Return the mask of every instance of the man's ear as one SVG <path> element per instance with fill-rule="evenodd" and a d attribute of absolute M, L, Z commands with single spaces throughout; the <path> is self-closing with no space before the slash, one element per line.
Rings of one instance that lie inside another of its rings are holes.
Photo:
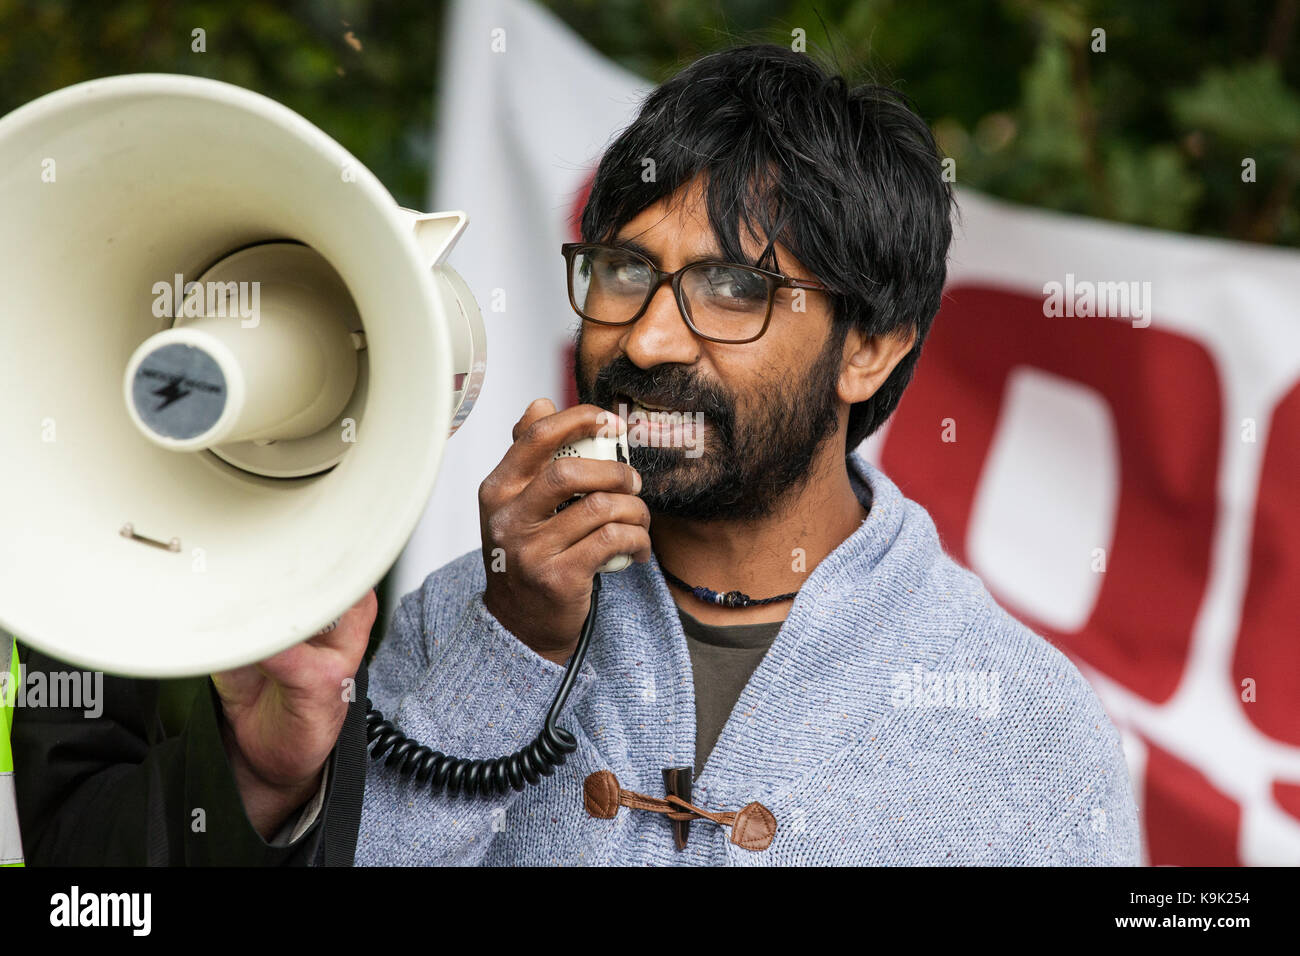
<path fill-rule="evenodd" d="M 868 400 L 887 379 L 895 367 L 909 352 L 916 341 L 917 333 L 913 326 L 886 335 L 870 336 L 857 329 L 850 329 L 845 337 L 844 358 L 837 386 L 839 398 L 849 405 Z"/>

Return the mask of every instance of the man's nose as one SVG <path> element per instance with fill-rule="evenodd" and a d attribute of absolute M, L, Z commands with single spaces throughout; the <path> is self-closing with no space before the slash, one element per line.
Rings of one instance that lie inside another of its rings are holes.
<path fill-rule="evenodd" d="M 656 291 L 644 314 L 629 327 L 620 344 L 627 357 L 640 368 L 647 369 L 660 364 L 693 364 L 699 358 L 699 341 L 687 325 L 669 283 L 664 283 Z"/>

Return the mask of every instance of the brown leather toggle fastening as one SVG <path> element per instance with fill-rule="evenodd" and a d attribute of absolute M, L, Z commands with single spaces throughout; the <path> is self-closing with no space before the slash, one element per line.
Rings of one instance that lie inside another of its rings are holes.
<path fill-rule="evenodd" d="M 690 802 L 693 795 L 693 773 L 691 767 L 663 768 L 662 774 L 666 796 L 674 796 Z M 685 849 L 688 843 L 690 824 L 690 820 L 671 820 L 670 824 L 676 849 L 680 851 Z"/>
<path fill-rule="evenodd" d="M 617 814 L 620 806 L 665 814 L 670 820 L 683 821 L 701 818 L 731 829 L 730 842 L 745 849 L 757 851 L 768 849 L 777 829 L 777 822 L 772 812 L 760 803 L 751 802 L 738 811 L 714 812 L 703 809 L 673 795 L 661 799 L 622 789 L 613 773 L 606 769 L 589 775 L 584 782 L 584 805 L 590 816 L 601 819 L 613 819 Z"/>

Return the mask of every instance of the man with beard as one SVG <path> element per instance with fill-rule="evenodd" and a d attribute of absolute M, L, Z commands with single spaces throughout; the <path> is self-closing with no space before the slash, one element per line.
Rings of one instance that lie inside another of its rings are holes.
<path fill-rule="evenodd" d="M 371 696 L 392 722 L 388 758 L 369 768 L 356 860 L 364 864 L 1133 864 L 1138 858 L 1135 811 L 1118 738 L 1095 696 L 1068 660 L 996 605 L 977 578 L 945 555 L 929 516 L 855 450 L 896 408 L 939 304 L 950 237 L 951 197 L 927 126 L 886 88 L 847 86 L 800 53 L 758 45 L 706 56 L 653 93 L 601 161 L 582 220 L 582 241 L 563 247 L 571 304 L 580 317 L 576 370 L 582 405 L 559 411 L 548 399 L 533 401 L 513 430 L 513 444 L 480 489 L 483 548 L 448 565 L 403 599 L 372 669 Z M 630 428 L 630 463 L 554 457 L 566 442 Z M 571 739 L 551 729 L 555 696 L 568 700 L 559 716 Z M 617 555 L 633 556 L 628 570 L 596 576 Z M 446 755 L 478 761 L 515 754 L 511 763 L 452 765 Z M 588 623 L 590 642 L 580 668 L 572 665 Z M 655 159 L 656 177 L 643 180 L 644 157 Z"/>

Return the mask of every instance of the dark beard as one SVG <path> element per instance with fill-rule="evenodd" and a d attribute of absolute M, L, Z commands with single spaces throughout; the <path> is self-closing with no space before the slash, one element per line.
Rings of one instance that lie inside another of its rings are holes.
<path fill-rule="evenodd" d="M 575 347 L 575 374 L 580 402 L 619 412 L 620 394 L 644 399 L 682 412 L 702 412 L 707 429 L 695 457 L 688 457 L 689 448 L 630 446 L 630 462 L 644 480 L 641 495 L 651 513 L 700 521 L 753 520 L 770 516 L 785 497 L 795 492 L 807 479 L 818 449 L 838 429 L 836 390 L 845 330 L 833 329 L 822 352 L 807 371 L 775 381 L 760 395 L 750 397 L 750 408 L 740 408 L 736 398 L 715 382 L 708 381 L 681 364 L 664 364 L 644 371 L 622 355 L 600 370 L 589 389 L 582 359 L 582 330 L 580 326 Z"/>

